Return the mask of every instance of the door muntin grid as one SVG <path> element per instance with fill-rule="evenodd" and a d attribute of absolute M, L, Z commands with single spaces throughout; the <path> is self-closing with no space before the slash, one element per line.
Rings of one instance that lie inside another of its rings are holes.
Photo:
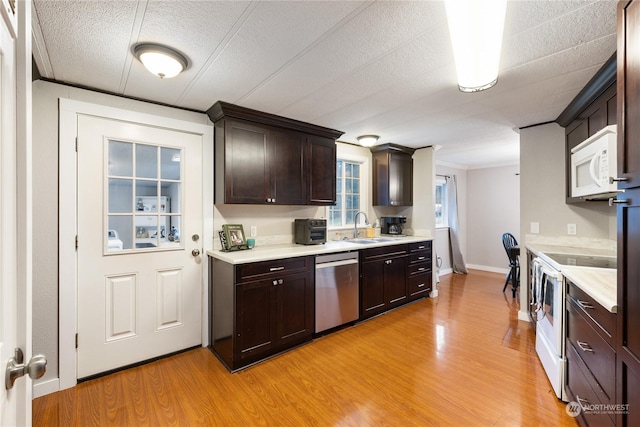
<path fill-rule="evenodd" d="M 180 249 L 184 248 L 181 234 L 183 219 L 182 208 L 184 149 L 147 143 L 107 139 L 105 141 L 105 157 L 107 164 L 105 168 L 105 211 L 104 254 L 116 254 Z"/>

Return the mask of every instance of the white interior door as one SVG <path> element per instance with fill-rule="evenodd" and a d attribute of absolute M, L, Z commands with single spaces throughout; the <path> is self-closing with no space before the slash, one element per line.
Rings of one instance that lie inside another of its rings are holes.
<path fill-rule="evenodd" d="M 24 90 L 23 71 L 16 56 L 16 51 L 21 55 L 31 46 L 15 38 L 17 23 L 15 9 L 16 5 L 3 1 L 0 20 L 0 226 L 3 235 L 0 241 L 0 362 L 4 373 L 10 358 L 14 358 L 17 365 L 21 364 L 16 355 L 16 349 L 21 349 L 24 364 L 29 362 L 31 347 L 31 324 L 30 320 L 31 292 L 30 270 L 31 230 L 29 173 L 30 139 L 26 133 L 28 119 L 25 115 L 30 107 L 30 91 Z M 11 388 L 3 386 L 0 398 L 0 426 L 31 425 L 31 381 L 28 377 L 17 379 Z M 19 36 L 23 37 L 26 30 L 25 17 L 21 16 Z M 25 15 L 24 4 L 19 4 L 21 15 Z"/>
<path fill-rule="evenodd" d="M 86 115 L 78 115 L 78 250 L 78 330 L 77 375 L 82 378 L 201 344 L 202 255 L 198 254 L 202 246 L 202 139 L 199 135 Z"/>

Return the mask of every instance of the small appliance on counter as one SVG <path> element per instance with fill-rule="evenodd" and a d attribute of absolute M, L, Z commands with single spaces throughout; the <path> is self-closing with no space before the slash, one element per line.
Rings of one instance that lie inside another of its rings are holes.
<path fill-rule="evenodd" d="M 295 229 L 294 228 L 295 243 L 305 245 L 324 244 L 327 239 L 327 224 L 326 219 L 316 219 L 309 218 L 305 219 L 295 219 L 294 225 Z"/>
<path fill-rule="evenodd" d="M 380 217 L 381 225 L 381 234 L 394 235 L 403 235 L 403 231 L 402 224 L 406 223 L 406 216 L 395 216 L 391 217 Z"/>

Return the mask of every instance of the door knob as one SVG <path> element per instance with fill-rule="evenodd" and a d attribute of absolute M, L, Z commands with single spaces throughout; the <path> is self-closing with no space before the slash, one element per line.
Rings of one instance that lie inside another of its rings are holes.
<path fill-rule="evenodd" d="M 14 357 L 10 358 L 7 364 L 5 378 L 5 386 L 7 390 L 12 388 L 17 378 L 21 377 L 27 374 L 33 379 L 39 379 L 45 374 L 46 370 L 47 361 L 45 356 L 41 354 L 36 355 L 32 357 L 28 364 L 23 363 L 24 356 L 22 351 L 20 348 L 16 348 Z"/>
<path fill-rule="evenodd" d="M 191 250 L 193 251 L 191 252 L 194 257 L 196 257 L 200 255 L 200 250 L 198 249 L 193 249 L 195 250 Z"/>

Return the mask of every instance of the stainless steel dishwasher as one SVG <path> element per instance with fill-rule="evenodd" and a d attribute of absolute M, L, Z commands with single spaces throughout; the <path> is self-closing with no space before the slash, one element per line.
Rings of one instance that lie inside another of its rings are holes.
<path fill-rule="evenodd" d="M 316 256 L 315 283 L 315 329 L 316 333 L 339 326 L 358 319 L 359 315 L 359 286 L 358 251 Z"/>

